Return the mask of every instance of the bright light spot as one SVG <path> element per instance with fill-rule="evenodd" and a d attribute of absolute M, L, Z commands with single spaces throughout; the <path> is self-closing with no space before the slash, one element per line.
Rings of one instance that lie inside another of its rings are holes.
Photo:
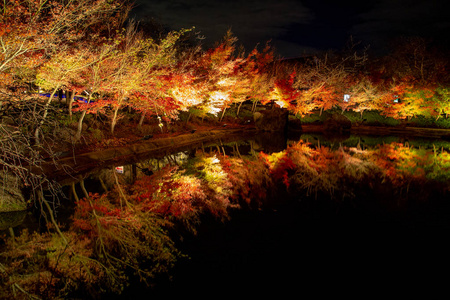
<path fill-rule="evenodd" d="M 212 114 L 216 116 L 222 109 L 225 103 L 229 101 L 229 94 L 225 92 L 221 91 L 215 91 L 210 94 L 210 100 L 208 104 L 205 108 L 206 112 Z"/>
<path fill-rule="evenodd" d="M 214 116 L 218 116 L 217 115 L 221 110 L 221 108 L 211 106 L 207 106 L 206 109 L 207 113 L 213 114 Z"/>
<path fill-rule="evenodd" d="M 212 92 L 210 97 L 212 102 L 221 102 L 228 101 L 229 99 L 229 94 L 222 91 L 215 91 L 213 92 Z"/>
<path fill-rule="evenodd" d="M 229 186 L 229 181 L 227 173 L 223 170 L 219 160 L 215 155 L 211 157 L 202 157 L 201 159 L 195 166 L 200 169 L 203 174 L 204 178 L 207 182 L 208 186 L 218 195 L 226 196 L 230 193 Z"/>
<path fill-rule="evenodd" d="M 286 103 L 282 101 L 276 101 L 274 102 L 282 108 L 285 108 L 286 107 Z"/>
<path fill-rule="evenodd" d="M 344 100 L 342 101 L 346 102 L 349 102 L 350 96 L 349 94 L 345 94 L 344 96 Z"/>
<path fill-rule="evenodd" d="M 224 87 L 228 87 L 234 85 L 236 82 L 237 81 L 229 78 L 224 78 L 220 80 L 217 83 L 217 85 Z"/>
<path fill-rule="evenodd" d="M 288 107 L 286 101 L 283 101 L 283 97 L 284 98 L 282 93 L 277 86 L 276 88 L 275 86 L 274 90 L 271 91 L 270 95 L 271 99 L 274 99 L 274 102 L 279 106 L 282 108 Z"/>
<path fill-rule="evenodd" d="M 184 105 L 184 109 L 187 110 L 187 107 L 194 106 L 199 104 L 202 103 L 202 95 L 201 91 L 199 91 L 191 87 L 186 87 L 182 89 L 181 89 L 177 87 L 172 90 L 172 94 L 175 99 L 180 102 Z"/>

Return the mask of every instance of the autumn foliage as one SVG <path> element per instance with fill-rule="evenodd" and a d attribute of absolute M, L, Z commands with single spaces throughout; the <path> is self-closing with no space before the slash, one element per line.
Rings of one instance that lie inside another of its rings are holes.
<path fill-rule="evenodd" d="M 423 193 L 448 193 L 450 189 L 450 154 L 442 149 L 425 150 L 394 143 L 363 150 L 357 147 L 341 147 L 335 150 L 323 146 L 315 147 L 306 142 L 300 141 L 291 144 L 286 150 L 269 154 L 261 153 L 249 156 L 233 157 L 214 152 L 209 153 L 197 152 L 192 161 L 178 166 L 168 165 L 152 175 L 141 175 L 132 185 L 122 182 L 113 189 L 102 194 L 90 194 L 76 202 L 72 223 L 60 234 L 52 224 L 45 233 L 24 233 L 13 239 L 6 239 L 5 249 L 0 256 L 1 278 L 7 296 L 14 292 L 51 298 L 110 292 L 120 294 L 133 277 L 151 284 L 154 277 L 169 272 L 181 254 L 175 247 L 175 239 L 181 232 L 195 234 L 199 225 L 208 216 L 225 221 L 234 209 L 262 209 L 268 205 L 288 200 L 278 196 L 286 192 L 296 200 L 325 195 L 337 201 L 355 201 L 368 190 L 381 197 L 379 201 L 383 202 L 383 195 L 394 193 L 398 202 L 385 204 L 394 207 L 406 203 L 411 190 Z"/>
<path fill-rule="evenodd" d="M 0 3 L 0 103 L 2 143 L 0 154 L 3 169 L 18 175 L 25 186 L 40 192 L 42 186 L 51 186 L 46 179 L 30 173 L 24 165 L 38 168 L 45 159 L 42 153 L 52 152 L 53 143 L 63 136 L 75 144 L 83 140 L 83 120 L 92 114 L 113 137 L 118 127 L 128 122 L 154 120 L 163 132 L 169 123 L 179 121 L 180 113 L 221 120 L 228 109 L 236 108 L 237 117 L 244 102 L 253 103 L 252 113 L 258 104 L 267 105 L 273 102 L 298 117 L 333 109 L 350 110 L 363 114 L 367 111 L 378 111 L 382 116 L 405 119 L 421 116 L 437 119 L 450 115 L 450 94 L 447 57 L 437 55 L 421 40 L 404 41 L 391 55 L 370 62 L 365 53 L 328 54 L 294 63 L 277 59 L 274 50 L 268 45 L 262 49 L 256 47 L 247 53 L 238 47 L 236 38 L 229 31 L 215 47 L 204 49 L 196 45 L 181 47 L 182 40 L 194 32 L 190 29 L 172 31 L 158 38 L 151 38 L 134 22 L 128 19 L 129 3 L 125 1 L 95 0 L 66 1 L 14 0 Z M 247 157 L 231 157 L 217 153 L 199 153 L 188 166 L 168 166 L 151 175 L 143 175 L 131 185 L 122 182 L 113 189 L 102 194 L 87 194 L 76 203 L 73 219 L 62 232 L 56 222 L 50 222 L 44 233 L 23 233 L 19 236 L 5 240 L 0 258 L 0 278 L 3 296 L 11 298 L 20 295 L 50 299 L 61 298 L 83 298 L 84 293 L 97 296 L 105 292 L 121 293 L 131 280 L 141 280 L 150 284 L 155 277 L 170 270 L 180 254 L 176 248 L 172 233 L 178 227 L 194 234 L 204 215 L 225 221 L 233 208 L 260 208 L 276 198 L 276 192 L 288 192 L 300 198 L 323 194 L 340 200 L 355 196 L 365 188 L 372 190 L 380 186 L 399 193 L 433 184 L 443 192 L 450 191 L 450 155 L 442 150 L 427 151 L 400 144 L 385 144 L 373 149 L 341 148 L 337 151 L 300 141 L 291 145 L 284 151 L 268 154 L 262 153 Z M 128 141 L 116 139 L 109 145 L 123 145 Z M 77 130 L 61 131 L 68 124 Z"/>
<path fill-rule="evenodd" d="M 125 112 L 137 114 L 140 126 L 145 120 L 157 119 L 162 131 L 166 124 L 177 120 L 180 112 L 185 111 L 204 117 L 223 118 L 226 110 L 234 106 L 239 116 L 241 105 L 246 101 L 265 104 L 273 101 L 295 115 L 302 116 L 337 108 L 359 112 L 374 110 L 387 117 L 405 119 L 420 116 L 435 118 L 446 117 L 449 113 L 447 63 L 444 55 L 440 55 L 424 41 L 419 39 L 404 40 L 391 55 L 371 61 L 366 52 L 352 49 L 310 58 L 298 63 L 276 59 L 274 51 L 268 45 L 261 50 L 256 47 L 247 53 L 238 47 L 236 37 L 229 31 L 215 47 L 206 50 L 194 45 L 188 48 L 180 46 L 182 39 L 193 34 L 191 29 L 172 31 L 157 39 L 150 38 L 133 20 L 125 23 L 130 6 L 127 2 L 120 2 L 100 0 L 93 3 L 89 1 L 65 2 L 57 1 L 20 0 L 5 2 L 2 6 L 0 39 L 2 45 L 0 56 L 1 86 L 3 102 L 18 106 L 12 92 L 21 90 L 26 101 L 43 103 L 44 109 L 33 128 L 35 143 L 41 143 L 47 133 L 46 121 L 50 116 L 54 98 L 61 98 L 61 91 L 65 96 L 67 105 L 64 109 L 72 120 L 74 114 L 78 120 L 78 129 L 72 139 L 79 141 L 82 135 L 83 121 L 87 113 L 108 118 L 111 135 L 120 123 Z M 50 94 L 49 98 L 37 96 L 43 92 Z"/>

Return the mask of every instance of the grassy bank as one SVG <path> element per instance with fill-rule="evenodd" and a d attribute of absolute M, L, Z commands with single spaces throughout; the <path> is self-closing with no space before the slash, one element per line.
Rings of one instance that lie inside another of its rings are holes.
<path fill-rule="evenodd" d="M 361 113 L 353 111 L 343 111 L 339 109 L 333 109 L 321 112 L 317 111 L 305 117 L 296 117 L 301 120 L 303 124 L 321 124 L 333 114 L 337 113 L 341 113 L 349 119 L 354 124 L 372 126 L 391 126 L 389 127 L 403 126 L 429 128 L 437 128 L 450 129 L 450 118 L 428 118 L 423 116 L 419 116 L 406 120 L 398 120 L 391 117 L 386 117 L 380 114 L 380 112 L 374 110 Z"/>

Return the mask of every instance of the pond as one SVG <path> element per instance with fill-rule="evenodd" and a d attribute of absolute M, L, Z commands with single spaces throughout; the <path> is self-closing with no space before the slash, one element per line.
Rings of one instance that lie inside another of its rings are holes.
<path fill-rule="evenodd" d="M 123 192 L 129 192 L 144 200 L 145 191 L 126 187 L 136 182 L 143 185 L 143 178 L 152 178 L 153 194 L 168 195 L 186 202 L 185 193 L 198 200 L 213 197 L 218 203 L 201 206 L 204 210 L 220 214 L 216 204 L 226 200 L 239 205 L 229 206 L 226 221 L 206 213 L 192 222 L 187 218 L 183 218 L 184 207 L 172 206 L 150 206 L 157 213 L 165 212 L 179 221 L 171 234 L 176 248 L 186 255 L 179 258 L 168 274 L 160 274 L 151 280 L 155 285 L 149 288 L 134 277 L 129 287 L 124 286 L 121 296 L 106 293 L 105 298 L 127 298 L 145 295 L 149 297 L 239 295 L 261 296 L 274 292 L 281 297 L 296 292 L 314 291 L 319 294 L 325 289 L 345 290 L 351 286 L 355 288 L 383 288 L 391 284 L 395 286 L 399 277 L 415 280 L 426 274 L 433 277 L 435 264 L 442 264 L 448 249 L 446 241 L 450 228 L 449 182 L 450 174 L 450 143 L 442 141 L 396 137 L 352 136 L 330 139 L 314 132 L 287 136 L 266 133 L 238 140 L 205 144 L 188 150 L 145 159 L 128 165 L 118 164 L 88 175 L 80 182 L 72 182 L 62 188 L 66 196 L 55 209 L 57 219 L 64 229 L 73 214 L 75 198 L 82 198 L 85 191 L 101 194 L 112 189 L 119 181 Z M 13 230 L 4 228 L 4 232 L 19 235 L 23 228 L 37 229 L 39 222 L 35 214 L 17 215 Z M 183 228 L 183 224 L 195 227 L 196 234 Z M 155 176 L 170 176 L 170 181 L 162 181 Z M 208 191 L 199 190 L 207 185 Z"/>

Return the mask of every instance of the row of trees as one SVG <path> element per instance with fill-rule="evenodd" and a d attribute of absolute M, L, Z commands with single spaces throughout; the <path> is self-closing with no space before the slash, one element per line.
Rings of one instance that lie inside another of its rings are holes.
<path fill-rule="evenodd" d="M 1 118 L 0 131 L 0 161 L 5 177 L 16 177 L 17 188 L 29 188 L 37 194 L 42 194 L 43 189 L 56 189 L 55 184 L 48 182 L 45 177 L 30 172 L 30 166 L 39 167 L 47 154 L 52 154 L 52 146 L 42 138 L 44 133 L 54 132 L 60 125 L 57 120 L 59 112 L 52 103 L 53 97 L 43 99 L 38 96 L 39 88 L 49 90 L 53 96 L 64 85 L 75 91 L 72 85 L 77 72 L 95 64 L 103 59 L 102 54 L 106 52 L 105 47 L 93 48 L 107 40 L 111 33 L 119 31 L 126 17 L 126 13 L 130 7 L 129 3 L 100 0 L 96 1 L 81 1 L 13 0 L 0 2 L 0 114 Z"/>
<path fill-rule="evenodd" d="M 79 141 L 85 115 L 91 113 L 107 116 L 110 121 L 110 131 L 113 135 L 124 108 L 141 116 L 140 124 L 147 118 L 156 116 L 162 126 L 164 121 L 176 120 L 182 110 L 203 116 L 209 115 L 221 118 L 233 103 L 237 108 L 237 115 L 244 101 L 265 104 L 272 101 L 300 116 L 337 107 L 358 111 L 377 110 L 382 114 L 396 118 L 407 118 L 419 115 L 438 118 L 450 114 L 450 97 L 447 57 L 434 52 L 423 39 L 411 39 L 402 41 L 396 51 L 380 60 L 369 59 L 366 51 L 358 51 L 353 46 L 338 54 L 330 54 L 301 61 L 277 60 L 272 47 L 256 48 L 247 53 L 236 46 L 236 38 L 229 31 L 217 46 L 206 50 L 186 40 L 196 37 L 192 28 L 160 34 L 142 31 L 143 27 L 127 18 L 133 3 L 126 1 L 98 0 L 13 0 L 0 3 L 0 106 L 2 141 L 2 163 L 13 166 L 15 161 L 24 161 L 14 153 L 26 153 L 30 164 L 37 164 L 41 153 L 51 147 L 44 147 L 36 154 L 36 145 L 52 143 L 54 128 L 62 126 L 61 119 L 77 117 L 78 129 L 73 139 Z M 65 93 L 67 104 L 64 116 L 54 102 L 56 95 L 61 96 L 61 90 Z M 83 96 L 87 103 L 73 101 L 76 95 Z M 15 169 L 25 179 L 26 170 Z M 47 92 L 49 97 L 38 96 L 40 92 Z"/>
<path fill-rule="evenodd" d="M 256 48 L 248 54 L 236 50 L 236 40 L 229 31 L 223 41 L 213 48 L 204 52 L 199 46 L 181 47 L 182 37 L 193 35 L 192 30 L 173 31 L 164 36 L 153 38 L 139 30 L 139 25 L 126 18 L 132 4 L 121 1 L 70 1 L 19 0 L 4 2 L 2 6 L 0 39 L 1 43 L 0 66 L 2 105 L 1 109 L 5 111 L 5 103 L 14 107 L 19 100 L 44 104 L 39 120 L 34 125 L 34 139 L 39 143 L 51 103 L 59 90 L 64 90 L 68 101 L 68 114 L 78 111 L 80 124 L 76 139 L 80 138 L 82 121 L 86 113 L 101 113 L 110 116 L 110 130 L 113 134 L 122 109 L 128 107 L 145 118 L 156 115 L 166 121 L 176 119 L 179 111 L 193 109 L 203 115 L 224 113 L 231 104 L 241 105 L 246 99 L 265 104 L 272 100 L 296 114 L 306 115 L 318 110 L 322 111 L 338 106 L 344 110 L 351 109 L 362 113 L 367 110 L 379 110 L 382 114 L 396 118 L 406 118 L 418 115 L 439 117 L 450 113 L 450 104 L 446 60 L 431 52 L 424 40 L 411 39 L 402 43 L 397 52 L 374 65 L 363 51 L 359 53 L 353 47 L 338 55 L 328 55 L 298 63 L 274 61 L 274 50 L 267 46 L 261 52 Z M 74 95 L 84 95 L 88 103 L 74 105 Z M 38 89 L 51 93 L 49 98 L 36 97 Z M 32 93 L 16 95 L 25 90 Z"/>
<path fill-rule="evenodd" d="M 111 118 L 111 134 L 115 131 L 121 108 L 130 107 L 143 116 L 156 115 L 167 120 L 175 119 L 179 111 L 194 107 L 204 113 L 216 114 L 233 102 L 242 102 L 252 94 L 258 94 L 257 88 L 265 83 L 259 78 L 263 76 L 264 63 L 272 61 L 273 56 L 267 48 L 261 53 L 254 49 L 248 56 L 234 56 L 235 40 L 229 33 L 219 46 L 204 53 L 198 46 L 179 51 L 180 38 L 191 30 L 172 31 L 162 38 L 151 38 L 139 31 L 135 23 L 126 19 L 130 5 L 103 0 L 97 1 L 91 6 L 91 1 L 64 1 L 23 0 L 4 3 L 2 9 L 0 40 L 3 47 L 0 56 L 2 83 L 2 104 L 7 103 L 7 108 L 17 107 L 22 100 L 45 105 L 34 127 L 34 139 L 37 144 L 42 137 L 42 128 L 48 115 L 51 103 L 60 90 L 64 90 L 68 101 L 68 112 L 71 118 L 74 111 L 81 112 L 79 129 L 86 113 L 104 113 Z M 74 105 L 74 95 L 84 95 L 88 103 Z M 40 91 L 49 92 L 49 98 L 38 97 Z M 75 138 L 80 138 L 80 130 Z"/>
<path fill-rule="evenodd" d="M 339 107 L 343 110 L 353 110 L 362 114 L 366 111 L 373 110 L 379 111 L 382 115 L 400 119 L 410 118 L 416 116 L 435 117 L 448 116 L 450 111 L 449 92 L 448 61 L 443 51 L 435 49 L 431 42 L 421 38 L 405 38 L 400 40 L 391 54 L 381 57 L 370 57 L 368 48 L 362 50 L 350 40 L 346 49 L 339 53 L 328 53 L 320 59 L 315 58 L 304 63 L 296 65 L 288 80 L 282 79 L 274 86 L 280 90 L 277 96 L 289 108 L 294 112 L 303 115 L 307 115 L 318 110 L 321 112 L 334 107 Z"/>

